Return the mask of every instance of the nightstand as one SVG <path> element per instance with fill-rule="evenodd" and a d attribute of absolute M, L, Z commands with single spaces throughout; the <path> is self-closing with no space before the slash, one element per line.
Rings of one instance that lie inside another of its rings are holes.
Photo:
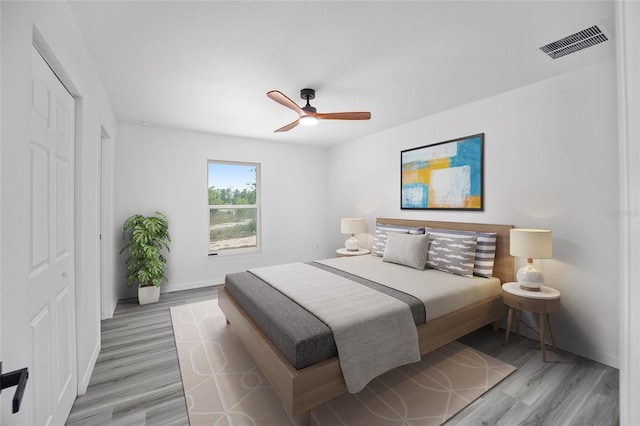
<path fill-rule="evenodd" d="M 557 349 L 556 344 L 553 323 L 551 314 L 559 311 L 560 307 L 560 292 L 552 288 L 543 285 L 539 291 L 523 290 L 518 282 L 512 282 L 503 284 L 503 302 L 509 307 L 504 345 L 508 343 L 510 328 L 512 322 L 514 308 L 516 311 L 516 336 L 519 336 L 519 328 L 521 323 L 533 330 L 538 332 L 541 346 L 542 358 L 545 363 L 546 361 L 545 322 L 545 316 L 550 333 L 554 351 Z M 538 330 L 521 320 L 521 312 L 522 310 L 538 314 Z"/>
<path fill-rule="evenodd" d="M 358 256 L 365 255 L 370 253 L 370 250 L 366 249 L 359 248 L 359 249 L 354 251 L 348 250 L 345 248 L 341 248 L 336 250 L 336 257 L 345 257 Z"/>

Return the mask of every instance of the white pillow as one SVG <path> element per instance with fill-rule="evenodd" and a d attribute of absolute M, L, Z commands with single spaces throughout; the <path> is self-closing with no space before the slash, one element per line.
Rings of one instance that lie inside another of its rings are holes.
<path fill-rule="evenodd" d="M 387 238 L 386 245 L 383 256 L 383 261 L 411 267 L 420 270 L 425 270 L 429 240 L 429 236 L 426 234 L 419 235 L 390 232 Z"/>

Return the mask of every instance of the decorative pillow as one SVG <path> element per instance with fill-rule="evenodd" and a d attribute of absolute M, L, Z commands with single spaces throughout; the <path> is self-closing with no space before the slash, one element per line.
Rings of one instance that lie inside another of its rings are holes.
<path fill-rule="evenodd" d="M 429 236 L 425 234 L 420 235 L 416 235 L 391 232 L 388 236 L 383 256 L 383 262 L 389 262 L 411 267 L 420 270 L 424 270 L 426 265 L 427 252 L 429 241 Z"/>
<path fill-rule="evenodd" d="M 477 241 L 475 236 L 462 237 L 446 236 L 440 236 L 429 234 L 429 241 L 427 261 L 427 266 L 439 270 L 450 273 L 469 277 L 473 276 L 475 252 L 476 252 Z"/>
<path fill-rule="evenodd" d="M 392 225 L 378 224 L 375 231 L 374 238 L 371 251 L 371 255 L 382 257 L 384 254 L 385 247 L 389 233 L 414 234 L 425 234 L 425 229 L 422 227 L 416 227 Z"/>
<path fill-rule="evenodd" d="M 474 263 L 474 269 L 473 274 L 479 276 L 487 278 L 491 278 L 493 273 L 496 249 L 497 233 L 486 233 L 470 231 L 453 230 L 445 229 L 438 229 L 428 228 L 428 233 L 432 235 L 445 236 L 456 236 L 460 237 L 465 236 L 476 236 L 477 240 L 477 245 Z"/>

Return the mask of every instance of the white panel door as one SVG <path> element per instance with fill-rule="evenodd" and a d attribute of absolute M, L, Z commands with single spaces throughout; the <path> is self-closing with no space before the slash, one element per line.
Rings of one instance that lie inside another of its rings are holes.
<path fill-rule="evenodd" d="M 2 424 L 55 425 L 64 424 L 77 394 L 74 261 L 74 132 L 75 102 L 34 47 L 32 49 L 32 78 L 30 135 L 29 145 L 30 159 L 21 178 L 29 180 L 29 211 L 24 212 L 29 231 L 21 243 L 29 245 L 28 258 L 24 263 L 7 267 L 23 269 L 13 273 L 21 282 L 12 282 L 11 300 L 2 299 L 2 336 L 11 335 L 11 342 L 3 341 L 3 362 L 11 361 L 12 368 L 29 367 L 29 377 L 20 413 L 13 414 L 5 408 L 7 404 L 3 401 Z M 15 388 L 3 390 L 2 399 L 10 399 Z M 16 365 L 16 359 L 21 360 L 24 365 Z"/>

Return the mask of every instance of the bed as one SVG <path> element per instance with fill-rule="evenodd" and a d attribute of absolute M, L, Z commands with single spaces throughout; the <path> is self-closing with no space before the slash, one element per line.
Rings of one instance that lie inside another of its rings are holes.
<path fill-rule="evenodd" d="M 284 349 L 282 350 L 274 342 L 254 320 L 257 315 L 248 308 L 244 310 L 243 305 L 250 307 L 238 294 L 234 295 L 225 287 L 221 287 L 218 296 L 219 304 L 232 328 L 237 334 L 281 400 L 286 411 L 297 424 L 305 425 L 310 423 L 310 413 L 313 408 L 346 392 L 347 388 L 338 356 L 333 355 L 331 350 L 321 355 L 320 360 L 307 360 L 301 365 Z M 419 352 L 423 355 L 433 350 L 488 324 L 493 324 L 496 328 L 496 321 L 506 315 L 507 309 L 502 302 L 500 293 L 495 294 L 459 309 L 426 321 L 417 325 Z M 389 226 L 421 227 L 490 233 L 497 234 L 492 275 L 503 283 L 513 281 L 514 267 L 513 259 L 509 254 L 509 233 L 512 225 L 500 225 L 379 218 L 376 222 L 376 226 Z M 257 316 L 259 323 L 263 324 L 262 318 Z"/>

